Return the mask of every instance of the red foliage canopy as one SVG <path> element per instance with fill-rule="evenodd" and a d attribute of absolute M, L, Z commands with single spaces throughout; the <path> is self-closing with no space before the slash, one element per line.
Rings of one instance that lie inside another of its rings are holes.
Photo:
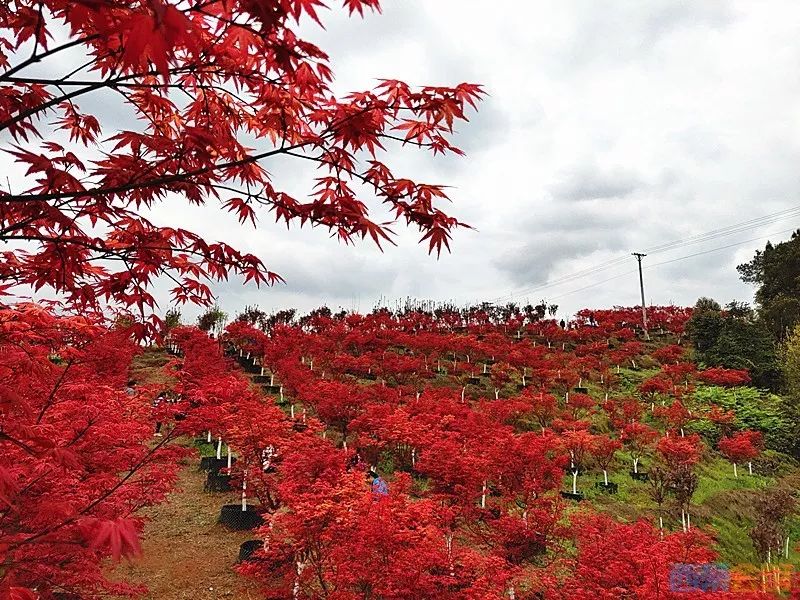
<path fill-rule="evenodd" d="M 271 284 L 282 280 L 256 257 L 222 242 L 210 242 L 183 228 L 155 224 L 143 211 L 180 198 L 195 206 L 212 202 L 252 226 L 270 214 L 278 223 L 321 226 L 346 243 L 366 237 L 378 244 L 391 240 L 390 224 L 372 218 L 369 205 L 385 204 L 390 220 L 418 227 L 431 252 L 448 248 L 452 230 L 462 224 L 438 207 L 446 198 L 443 186 L 416 182 L 397 174 L 381 158 L 389 144 L 411 145 L 439 153 L 462 153 L 450 140 L 454 126 L 483 95 L 478 85 L 412 87 L 398 80 L 382 80 L 376 88 L 336 98 L 328 85 L 333 76 L 325 51 L 298 36 L 294 28 L 303 18 L 322 23 L 317 0 L 213 1 L 18 0 L 0 5 L 0 131 L 16 142 L 5 147 L 18 161 L 26 175 L 0 194 L 0 241 L 26 244 L 0 253 L 0 283 L 54 288 L 76 307 L 95 307 L 106 301 L 147 314 L 156 302 L 147 289 L 160 274 L 172 280 L 174 300 L 207 304 L 213 299 L 207 282 L 238 274 L 246 281 Z M 284 191 L 268 170 L 269 159 L 281 156 L 319 167 L 309 198 L 296 198 Z M 104 117 L 81 109 L 90 100 L 106 104 L 110 115 L 131 115 L 122 130 Z M 351 14 L 380 9 L 378 0 L 345 0 L 344 5 Z"/>

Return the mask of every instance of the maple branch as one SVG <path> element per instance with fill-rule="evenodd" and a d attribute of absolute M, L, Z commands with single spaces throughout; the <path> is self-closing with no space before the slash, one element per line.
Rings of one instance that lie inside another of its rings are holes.
<path fill-rule="evenodd" d="M 74 516 L 41 531 L 27 538 L 20 540 L 9 545 L 6 551 L 10 553 L 25 544 L 31 543 L 77 521 L 82 516 L 88 513 L 104 501 L 119 489 L 155 455 L 163 446 L 172 441 L 172 431 L 168 431 L 165 437 L 152 448 L 122 477 L 109 489 L 101 494 L 101 495 L 82 509 Z M 0 433 L 0 438 L 5 434 Z"/>
<path fill-rule="evenodd" d="M 98 188 L 75 192 L 66 192 L 24 195 L 0 195 L 0 202 L 24 202 L 42 200 L 54 200 L 72 198 L 94 197 L 109 194 L 116 194 L 137 189 L 161 186 L 177 182 L 208 173 L 245 165 L 273 156 L 284 153 L 289 150 L 297 149 L 314 143 L 312 140 L 288 146 L 284 149 L 278 149 L 267 151 L 241 159 L 219 164 L 211 165 L 183 173 L 179 173 L 141 182 L 131 183 L 105 188 Z"/>
<path fill-rule="evenodd" d="M 33 64 L 42 60 L 42 59 L 62 51 L 100 38 L 100 34 L 94 34 L 92 35 L 77 39 L 29 58 L 18 65 L 7 70 L 0 75 L 0 81 L 7 81 L 10 76 Z"/>
<path fill-rule="evenodd" d="M 33 456 L 38 457 L 39 455 L 35 450 L 28 445 L 21 441 L 1 431 L 0 432 L 0 440 L 5 440 L 21 448 L 26 451 L 29 455 Z"/>
<path fill-rule="evenodd" d="M 66 366 L 62 371 L 59 378 L 48 397 L 46 401 L 43 405 L 36 420 L 36 425 L 40 424 L 45 413 L 51 405 L 59 388 L 61 387 L 69 370 L 73 364 L 73 360 L 71 358 Z"/>

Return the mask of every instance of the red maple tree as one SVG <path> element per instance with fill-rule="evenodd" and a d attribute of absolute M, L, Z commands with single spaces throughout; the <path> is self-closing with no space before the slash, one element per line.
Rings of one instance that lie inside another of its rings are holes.
<path fill-rule="evenodd" d="M 76 308 L 95 308 L 106 302 L 147 315 L 156 304 L 148 289 L 157 276 L 171 279 L 174 301 L 207 304 L 213 300 L 208 282 L 237 275 L 250 282 L 272 284 L 281 281 L 258 257 L 178 227 L 157 225 L 145 212 L 167 201 L 203 205 L 212 202 L 254 227 L 268 215 L 282 223 L 324 227 L 345 243 L 368 237 L 376 243 L 391 242 L 391 223 L 375 219 L 369 207 L 384 203 L 392 220 L 418 227 L 431 252 L 448 248 L 452 230 L 463 224 L 438 207 L 446 197 L 443 186 L 416 182 L 395 173 L 382 159 L 390 144 L 421 147 L 435 153 L 462 153 L 450 140 L 454 126 L 483 95 L 478 84 L 413 87 L 398 80 L 382 80 L 375 88 L 336 98 L 329 85 L 333 77 L 326 52 L 297 35 L 296 27 L 303 20 L 323 22 L 318 0 L 213 1 L 20 0 L 0 5 L 0 132 L 14 140 L 3 148 L 17 158 L 22 175 L 0 193 L 0 240 L 24 246 L 0 252 L 0 284 L 52 288 Z M 277 156 L 317 165 L 318 174 L 307 198 L 292 197 L 270 173 L 268 164 Z M 101 97 L 111 114 L 131 114 L 131 124 L 118 130 L 112 121 L 80 108 Z M 378 0 L 345 0 L 350 14 L 381 10 Z"/>

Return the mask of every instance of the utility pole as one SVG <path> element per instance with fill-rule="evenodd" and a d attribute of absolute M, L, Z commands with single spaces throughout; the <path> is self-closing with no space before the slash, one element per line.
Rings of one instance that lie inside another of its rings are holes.
<path fill-rule="evenodd" d="M 644 291 L 642 269 L 642 258 L 646 256 L 646 254 L 635 252 L 631 254 L 636 257 L 638 264 L 641 298 L 641 303 L 643 322 L 644 335 L 646 340 L 650 339 L 648 328 L 645 297 Z"/>

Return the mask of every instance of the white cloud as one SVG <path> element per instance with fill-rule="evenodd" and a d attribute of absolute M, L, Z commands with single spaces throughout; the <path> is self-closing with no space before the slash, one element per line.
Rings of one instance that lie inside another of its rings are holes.
<path fill-rule="evenodd" d="M 452 186 L 453 213 L 477 228 L 455 234 L 453 254 L 438 261 L 416 245 L 417 232 L 400 232 L 398 244 L 382 253 L 369 246 L 346 247 L 329 240 L 324 231 L 293 231 L 266 222 L 257 232 L 241 231 L 235 222 L 173 204 L 156 211 L 157 217 L 229 242 L 261 256 L 287 278 L 287 286 L 267 291 L 220 286 L 221 302 L 230 313 L 255 302 L 272 309 L 292 303 L 303 309 L 325 302 L 368 310 L 379 296 L 467 300 L 495 299 L 517 289 L 519 301 L 553 297 L 567 314 L 582 307 L 638 303 L 638 276 L 622 275 L 636 267 L 630 253 L 799 204 L 800 80 L 798 76 L 800 5 L 788 0 L 767 3 L 717 0 L 678 3 L 670 0 L 561 1 L 387 0 L 383 14 L 349 20 L 334 10 L 325 31 L 306 25 L 302 31 L 331 54 L 338 91 L 372 87 L 379 77 L 396 77 L 415 83 L 483 82 L 490 96 L 470 123 L 461 125 L 459 143 L 469 152 L 466 159 L 437 159 L 412 151 L 392 157 L 401 174 Z M 700 295 L 750 300 L 752 289 L 739 282 L 734 267 L 765 243 L 765 239 L 645 271 L 648 300 L 691 304 Z M 797 220 L 787 219 L 737 235 L 647 256 L 646 265 L 793 227 Z M 278 161 L 266 166 L 294 194 L 310 190 L 309 174 L 296 165 Z M 618 257 L 625 259 L 609 268 L 545 288 L 540 286 Z"/>

